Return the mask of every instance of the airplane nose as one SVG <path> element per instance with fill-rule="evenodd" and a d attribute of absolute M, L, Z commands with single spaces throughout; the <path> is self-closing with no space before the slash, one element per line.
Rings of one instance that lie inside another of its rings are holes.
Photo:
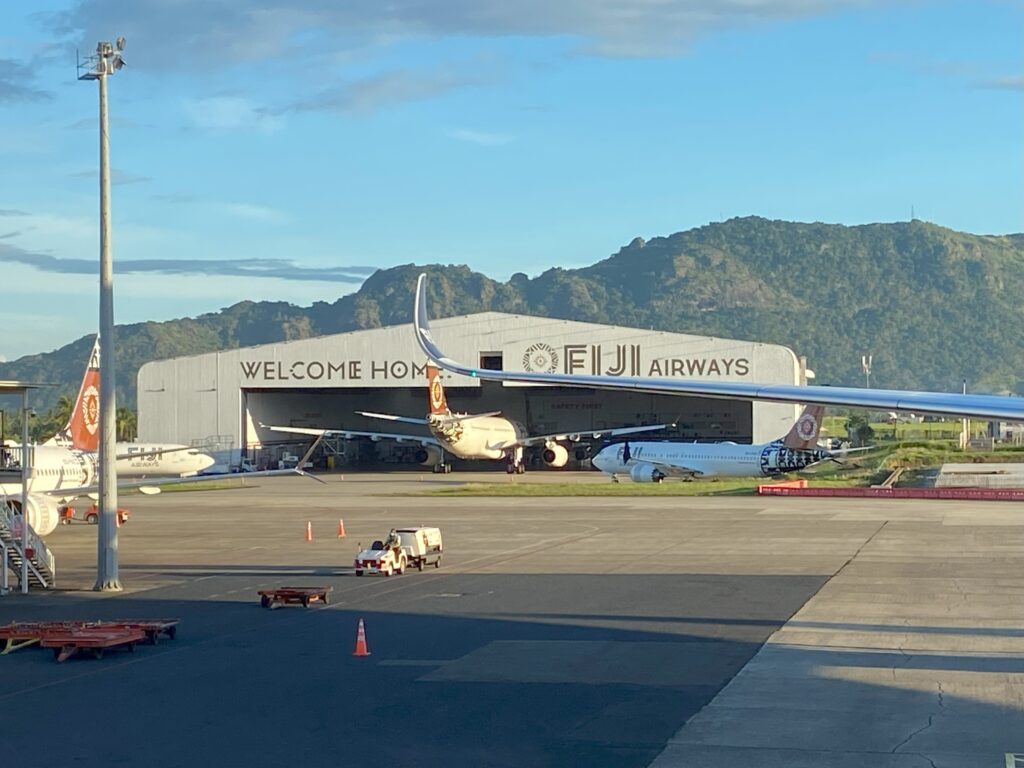
<path fill-rule="evenodd" d="M 603 449 L 596 454 L 591 460 L 592 464 L 600 470 L 604 471 L 607 463 L 607 458 L 606 449 Z"/>

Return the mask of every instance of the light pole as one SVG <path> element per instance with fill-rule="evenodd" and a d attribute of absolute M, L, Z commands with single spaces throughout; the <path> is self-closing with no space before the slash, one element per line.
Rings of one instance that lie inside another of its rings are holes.
<path fill-rule="evenodd" d="M 119 37 L 114 45 L 108 42 L 98 42 L 95 56 L 85 62 L 91 68 L 79 75 L 79 80 L 97 80 L 99 85 L 100 175 L 100 373 L 99 424 L 100 436 L 98 457 L 99 493 L 99 516 L 97 558 L 97 579 L 94 589 L 98 591 L 121 591 L 118 570 L 118 533 L 116 523 L 117 495 L 116 468 L 116 414 L 114 364 L 113 280 L 111 226 L 107 77 L 125 65 L 121 54 L 125 45 L 125 37 Z"/>
<path fill-rule="evenodd" d="M 872 355 L 868 354 L 869 355 L 862 355 L 862 366 L 865 376 L 866 384 L 866 388 L 870 389 L 870 377 L 872 361 Z"/>

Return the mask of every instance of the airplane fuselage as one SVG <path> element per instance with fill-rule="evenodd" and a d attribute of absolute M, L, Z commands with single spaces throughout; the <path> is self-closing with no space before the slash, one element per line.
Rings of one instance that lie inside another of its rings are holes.
<path fill-rule="evenodd" d="M 793 449 L 785 447 L 780 440 L 768 444 L 748 445 L 721 443 L 639 442 L 629 443 L 629 457 L 626 461 L 624 444 L 610 445 L 603 449 L 593 458 L 592 463 L 600 470 L 613 475 L 628 474 L 636 466 L 647 463 L 653 466 L 660 464 L 690 470 L 698 477 L 766 477 L 789 472 L 798 471 L 828 458 L 830 452 L 820 449 Z"/>
<path fill-rule="evenodd" d="M 30 470 L 29 491 L 43 493 L 67 488 L 79 488 L 97 483 L 98 474 L 98 455 L 57 445 L 36 445 L 30 447 Z M 180 446 L 119 443 L 116 448 L 119 455 L 126 455 L 115 463 L 117 477 L 124 478 L 186 476 L 195 474 L 213 463 L 213 458 L 196 450 L 187 450 L 165 453 L 151 453 L 161 448 L 170 449 Z M 17 495 L 22 491 L 20 482 L 0 483 L 0 495 Z M 15 458 L 20 454 L 20 446 L 12 451 Z M 132 458 L 131 453 L 147 454 Z"/>
<path fill-rule="evenodd" d="M 28 489 L 32 492 L 44 493 L 65 488 L 78 488 L 92 484 L 97 480 L 97 469 L 94 455 L 58 446 L 38 445 L 31 448 L 30 474 Z M 0 485 L 0 495 L 15 496 L 21 494 L 21 482 L 7 482 Z M 20 454 L 20 447 L 14 455 Z"/>
<path fill-rule="evenodd" d="M 430 431 L 441 443 L 444 449 L 457 457 L 464 459 L 501 459 L 507 456 L 507 449 L 501 446 L 511 445 L 528 435 L 523 425 L 505 418 L 493 416 L 468 416 L 464 418 L 452 417 L 441 418 L 433 415 L 427 417 Z"/>
<path fill-rule="evenodd" d="M 188 476 L 196 474 L 214 464 L 213 458 L 197 449 L 182 450 L 186 446 L 165 444 L 116 443 L 116 452 L 119 457 L 116 463 L 116 473 L 118 477 L 147 477 Z"/>

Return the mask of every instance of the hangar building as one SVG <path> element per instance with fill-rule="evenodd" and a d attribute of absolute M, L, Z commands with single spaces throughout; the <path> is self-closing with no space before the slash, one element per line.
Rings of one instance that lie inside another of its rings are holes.
<path fill-rule="evenodd" d="M 264 466 L 274 466 L 291 441 L 294 453 L 302 444 L 264 428 L 260 424 L 428 434 L 424 427 L 356 416 L 357 409 L 422 418 L 428 409 L 424 359 L 409 324 L 264 345 L 147 363 L 138 372 L 139 438 L 147 442 L 173 441 L 246 456 Z M 450 355 L 483 368 L 789 384 L 805 384 L 806 370 L 792 350 L 778 345 L 491 312 L 431 321 L 434 336 Z M 531 434 L 583 431 L 610 427 L 677 422 L 669 437 L 706 441 L 767 442 L 786 433 L 800 410 L 791 405 L 637 393 L 501 384 L 444 373 L 450 408 L 469 413 L 497 411 L 524 424 Z M 406 445 L 363 438 L 332 445 L 332 458 L 320 457 L 324 464 L 416 461 Z M 575 459 L 583 460 L 592 446 L 576 445 Z"/>

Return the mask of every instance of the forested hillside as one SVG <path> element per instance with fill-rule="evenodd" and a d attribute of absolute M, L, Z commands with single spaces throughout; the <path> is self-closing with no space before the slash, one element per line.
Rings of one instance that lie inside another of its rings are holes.
<path fill-rule="evenodd" d="M 872 386 L 958 390 L 964 377 L 972 391 L 1024 391 L 1024 235 L 983 236 L 960 233 L 921 221 L 857 226 L 793 223 L 752 217 L 735 219 L 645 241 L 639 237 L 610 257 L 579 270 L 551 269 L 532 279 L 520 273 L 504 284 L 463 267 L 402 266 L 376 272 L 356 294 L 304 308 L 281 302 L 246 302 L 196 318 L 120 326 L 117 338 L 118 398 L 122 405 L 135 405 L 135 376 L 140 365 L 151 360 L 410 321 L 415 276 L 424 269 L 431 273 L 430 296 L 434 317 L 492 310 L 781 343 L 807 357 L 821 384 L 862 385 L 861 353 L 873 354 Z M 0 377 L 63 383 L 37 398 L 40 407 L 50 407 L 60 395 L 75 394 L 92 341 L 89 335 L 51 352 L 0 364 Z"/>

